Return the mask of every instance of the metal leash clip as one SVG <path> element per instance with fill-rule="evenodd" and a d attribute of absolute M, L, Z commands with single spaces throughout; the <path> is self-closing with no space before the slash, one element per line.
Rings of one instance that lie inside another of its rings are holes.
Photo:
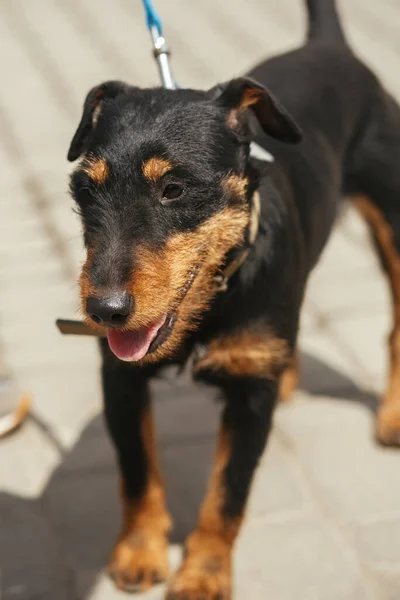
<path fill-rule="evenodd" d="M 154 56 L 157 62 L 163 87 L 167 89 L 175 89 L 178 87 L 173 79 L 169 62 L 169 57 L 170 51 L 166 40 L 162 32 L 162 23 L 160 18 L 154 8 L 151 0 L 143 0 L 146 14 L 147 25 L 150 31 L 152 37 L 154 49 Z"/>

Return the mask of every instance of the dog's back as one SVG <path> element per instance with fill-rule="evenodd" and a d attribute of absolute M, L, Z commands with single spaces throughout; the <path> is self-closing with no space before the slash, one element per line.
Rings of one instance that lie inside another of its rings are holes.
<path fill-rule="evenodd" d="M 271 152 L 286 172 L 297 205 L 305 236 L 309 239 L 309 266 L 315 263 L 329 235 L 336 214 L 339 199 L 343 195 L 361 192 L 361 175 L 358 171 L 361 143 L 369 123 L 374 118 L 373 111 L 385 112 L 384 104 L 391 102 L 375 75 L 354 55 L 347 42 L 339 20 L 334 0 L 307 0 L 309 26 L 307 40 L 301 48 L 269 59 L 252 69 L 249 75 L 273 91 L 303 130 L 303 143 L 293 148 L 262 136 L 256 140 Z"/>

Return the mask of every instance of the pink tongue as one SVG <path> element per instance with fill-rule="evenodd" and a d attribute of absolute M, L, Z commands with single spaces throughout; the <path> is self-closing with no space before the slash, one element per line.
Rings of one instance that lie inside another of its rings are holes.
<path fill-rule="evenodd" d="M 108 343 L 113 353 L 121 360 L 130 362 L 139 360 L 145 356 L 151 343 L 166 320 L 166 313 L 157 322 L 148 327 L 144 327 L 134 331 L 125 331 L 113 329 L 107 332 Z"/>

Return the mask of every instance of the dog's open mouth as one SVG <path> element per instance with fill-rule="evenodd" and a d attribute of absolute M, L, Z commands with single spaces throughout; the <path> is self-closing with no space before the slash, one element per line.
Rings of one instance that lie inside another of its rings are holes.
<path fill-rule="evenodd" d="M 129 362 L 133 362 L 141 360 L 147 354 L 153 352 L 165 342 L 171 333 L 177 318 L 177 313 L 179 306 L 191 287 L 197 275 L 201 265 L 197 265 L 189 274 L 186 283 L 180 291 L 177 300 L 177 307 L 169 312 L 164 312 L 157 321 L 148 326 L 134 330 L 128 331 L 113 329 L 108 330 L 107 337 L 110 348 L 115 355 L 121 360 Z"/>
<path fill-rule="evenodd" d="M 172 330 L 176 317 L 176 312 L 169 316 L 165 313 L 154 323 L 147 327 L 143 327 L 139 329 L 131 331 L 126 331 L 114 329 L 107 332 L 108 343 L 113 353 L 121 360 L 132 362 L 140 360 L 148 353 L 153 351 L 163 343 L 169 335 Z"/>

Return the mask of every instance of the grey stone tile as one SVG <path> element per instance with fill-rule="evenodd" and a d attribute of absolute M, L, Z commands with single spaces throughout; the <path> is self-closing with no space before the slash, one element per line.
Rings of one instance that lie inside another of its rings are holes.
<path fill-rule="evenodd" d="M 360 10 L 360 6 L 358 2 L 342 3 L 347 8 L 348 12 L 346 13 L 350 27 L 349 32 L 349 41 L 357 52 L 361 59 L 365 61 L 380 77 L 386 88 L 397 96 L 400 94 L 400 82 L 398 77 L 393 68 L 396 63 L 396 43 L 394 43 L 388 27 L 388 22 L 391 21 L 391 3 L 385 3 L 385 7 L 382 7 L 382 11 L 377 11 L 374 5 L 368 6 L 367 10 Z M 382 44 L 381 37 L 383 31 L 387 42 Z M 386 19 L 382 27 L 381 18 Z"/>
<path fill-rule="evenodd" d="M 353 351 L 353 346 L 349 346 L 337 336 L 330 335 L 329 329 L 300 331 L 299 340 L 301 362 L 300 364 L 304 388 L 314 393 L 337 392 L 344 388 L 354 387 L 358 385 L 371 386 L 376 380 L 368 376 L 368 370 L 364 372 L 363 363 L 358 362 L 358 358 Z"/>
<path fill-rule="evenodd" d="M 383 570 L 377 570 L 373 569 L 372 572 L 375 578 L 376 583 L 375 583 L 377 591 L 377 597 L 381 600 L 398 600 L 400 593 L 400 575 L 399 571 Z"/>
<path fill-rule="evenodd" d="M 352 205 L 350 200 L 344 207 L 339 223 L 339 227 L 346 237 L 356 244 L 368 248 L 371 255 L 372 256 L 374 252 L 368 226 L 365 220 L 356 208 Z"/>
<path fill-rule="evenodd" d="M 176 444 L 169 444 L 161 447 L 160 454 L 163 475 L 167 492 L 167 502 L 174 521 L 174 526 L 171 538 L 173 542 L 182 543 L 186 537 L 195 526 L 200 505 L 204 497 L 213 459 L 215 442 L 213 437 L 206 437 L 192 442 L 188 441 Z"/>
<path fill-rule="evenodd" d="M 102 399 L 98 371 L 90 360 L 90 356 L 95 362 L 95 354 L 90 341 L 77 338 L 79 340 L 63 339 L 59 342 L 65 349 L 59 348 L 59 356 L 65 355 L 63 360 L 54 360 L 53 365 L 45 360 L 37 365 L 22 365 L 17 371 L 23 389 L 28 390 L 32 395 L 35 410 L 40 418 L 58 437 L 64 446 L 69 447 L 74 444 L 89 421 L 98 414 L 102 406 Z M 87 348 L 88 354 L 79 362 L 79 356 L 83 349 L 82 345 Z M 72 355 L 76 348 L 76 353 Z"/>
<path fill-rule="evenodd" d="M 336 227 L 333 232 L 314 271 L 310 280 L 311 286 L 313 278 L 326 277 L 336 277 L 340 279 L 341 274 L 345 271 L 357 271 L 357 269 L 370 267 L 373 260 L 371 252 L 368 252 L 368 249 L 356 244 L 344 234 L 340 227 Z"/>
<path fill-rule="evenodd" d="M 398 476 L 399 454 L 396 450 L 382 449 L 373 440 L 373 416 L 369 408 L 362 403 L 362 399 L 338 399 L 323 397 L 311 399 L 303 399 L 281 407 L 277 415 L 276 424 L 286 434 L 295 454 L 304 466 L 305 471 L 320 498 L 333 514 L 342 521 L 356 521 L 360 519 L 383 517 L 398 510 L 400 503 L 400 480 Z"/>
<path fill-rule="evenodd" d="M 338 340 L 350 347 L 353 355 L 357 361 L 368 375 L 371 382 L 371 387 L 376 391 L 382 392 L 385 385 L 388 366 L 388 338 L 392 325 L 391 312 L 387 312 L 374 315 L 345 318 L 332 319 L 330 326 L 331 330 Z"/>
<path fill-rule="evenodd" d="M 155 380 L 152 385 L 157 432 L 159 440 L 166 443 L 187 440 L 195 440 L 202 437 L 216 438 L 217 433 L 220 409 L 219 405 L 215 402 L 216 392 L 213 388 L 193 384 L 188 377 L 180 378 L 176 371 L 172 371 L 168 379 Z"/>
<path fill-rule="evenodd" d="M 80 434 L 72 445 L 68 449 L 64 451 L 62 463 L 57 471 L 57 481 L 64 477 L 67 479 L 75 476 L 80 477 L 85 475 L 85 473 L 105 473 L 106 478 L 109 473 L 117 475 L 117 469 L 116 454 L 109 435 L 106 431 L 103 415 L 99 414 L 88 421 L 82 429 L 79 428 Z"/>
<path fill-rule="evenodd" d="M 304 302 L 303 308 L 301 312 L 300 331 L 305 334 L 315 332 L 318 325 L 317 318 L 315 312 L 315 308 L 310 302 Z"/>
<path fill-rule="evenodd" d="M 382 519 L 370 524 L 357 525 L 354 529 L 354 535 L 358 550 L 363 559 L 369 566 L 373 564 L 375 568 L 380 568 L 392 571 L 396 571 L 400 578 L 400 510 L 397 518 Z"/>
<path fill-rule="evenodd" d="M 49 524 L 38 502 L 21 497 L 0 493 L 0 516 L 1 530 L 0 561 L 2 574 L 0 592 L 2 599 L 7 600 L 75 600 L 75 594 L 70 572 L 65 562 L 64 557 L 59 545 L 59 540 Z"/>
<path fill-rule="evenodd" d="M 356 318 L 360 315 L 376 315 L 388 312 L 391 301 L 389 287 L 385 277 L 374 265 L 353 270 L 344 269 L 342 273 L 332 276 L 327 276 L 322 265 L 321 265 L 308 290 L 308 297 L 317 308 L 328 318 Z"/>
<path fill-rule="evenodd" d="M 236 599 L 253 598 L 259 600 L 266 598 L 276 598 L 280 600 L 292 600 L 299 597 L 309 600 L 365 600 L 373 598 L 367 588 L 356 560 L 324 525 L 317 520 L 306 519 L 276 524 L 264 524 L 259 521 L 251 522 L 246 526 L 237 546 L 235 565 Z"/>
<path fill-rule="evenodd" d="M 290 459 L 287 449 L 277 432 L 273 432 L 270 437 L 267 448 L 258 469 L 253 486 L 249 503 L 249 513 L 250 517 L 263 517 L 269 519 L 280 519 L 290 515 L 306 514 L 312 512 L 313 504 L 293 463 Z"/>
<path fill-rule="evenodd" d="M 41 429 L 29 418 L 16 433 L 1 440 L 0 453 L 0 490 L 2 491 L 27 497 L 33 497 L 40 494 L 54 469 L 58 465 L 60 458 L 57 448 L 47 441 Z"/>
<path fill-rule="evenodd" d="M 300 381 L 299 388 L 313 395 L 319 395 L 324 394 L 336 396 L 345 394 L 349 395 L 360 394 L 357 383 L 364 380 L 359 369 L 353 367 L 349 362 L 345 363 L 346 356 L 338 351 L 337 345 L 329 341 L 328 337 L 316 335 L 316 340 L 311 346 L 313 352 L 303 351 L 300 352 Z M 337 357 L 336 361 L 327 359 L 327 352 L 331 353 Z M 322 349 L 322 353 L 317 352 L 318 344 Z M 307 348 L 311 347 L 306 345 Z"/>
<path fill-rule="evenodd" d="M 61 465 L 59 470 L 55 471 L 44 492 L 41 501 L 47 518 L 58 540 L 67 564 L 74 571 L 100 571 L 106 565 L 109 554 L 117 536 L 120 523 L 120 508 L 118 496 L 118 478 L 116 470 L 104 467 L 97 470 L 79 470 L 74 473 Z"/>

